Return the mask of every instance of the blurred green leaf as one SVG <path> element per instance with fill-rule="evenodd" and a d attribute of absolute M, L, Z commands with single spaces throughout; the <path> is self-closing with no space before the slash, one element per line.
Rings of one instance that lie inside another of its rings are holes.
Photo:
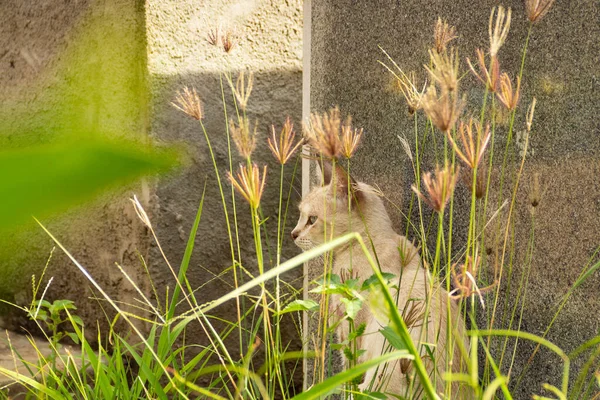
<path fill-rule="evenodd" d="M 380 284 L 376 275 L 372 275 L 372 276 L 365 280 L 360 290 L 363 291 L 368 289 L 372 286 L 376 286 Z M 390 273 L 382 272 L 382 275 L 384 279 L 388 282 L 393 281 L 396 276 L 394 274 Z"/>
<path fill-rule="evenodd" d="M 396 350 L 403 350 L 407 349 L 406 342 L 389 326 L 387 326 L 379 331 L 385 337 L 389 344 L 393 346 Z"/>
<path fill-rule="evenodd" d="M 280 313 L 281 314 L 298 311 L 313 311 L 318 310 L 319 306 L 315 301 L 311 300 L 296 300 L 289 303 Z"/>
<path fill-rule="evenodd" d="M 0 151 L 0 229 L 6 228 L 25 222 L 33 215 L 40 217 L 77 205 L 111 188 L 128 183 L 144 175 L 162 172 L 174 166 L 177 159 L 173 151 L 152 149 L 148 145 L 98 139 L 77 141 Z"/>

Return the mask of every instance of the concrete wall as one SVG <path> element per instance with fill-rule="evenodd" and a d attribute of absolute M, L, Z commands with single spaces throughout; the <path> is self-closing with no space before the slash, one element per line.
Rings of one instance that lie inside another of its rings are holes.
<path fill-rule="evenodd" d="M 147 130 L 147 103 L 145 25 L 142 2 L 133 0 L 95 1 L 49 1 L 27 2 L 9 0 L 0 3 L 0 125 L 2 146 L 26 146 L 31 144 L 48 143 L 69 134 L 72 140 L 83 139 L 90 131 L 98 131 L 115 137 L 144 138 Z M 138 183 L 106 195 L 85 207 L 80 207 L 60 216 L 42 220 L 109 293 L 124 301 L 132 302 L 133 291 L 113 263 L 118 262 L 135 278 L 143 276 L 137 253 L 146 255 L 148 247 L 147 233 L 135 215 L 128 200 L 132 192 L 138 193 L 142 199 L 148 197 L 146 185 Z M 27 306 L 31 298 L 31 274 L 39 276 L 53 247 L 51 241 L 32 220 L 30 225 L 9 233 L 3 232 L 0 254 L 2 277 L 0 281 L 0 298 Z M 61 251 L 56 251 L 49 265 L 44 285 L 50 277 L 55 277 L 47 293 L 49 299 L 74 299 L 79 307 L 78 314 L 88 321 L 100 320 L 106 322 L 99 304 L 89 298 L 95 296 L 87 281 Z M 24 316 L 2 305 L 2 326 L 23 326 Z"/>
<path fill-rule="evenodd" d="M 173 265 L 178 268 L 206 181 L 204 211 L 188 276 L 193 286 L 200 288 L 198 301 L 207 302 L 233 289 L 231 270 L 215 278 L 231 266 L 229 244 L 213 168 L 199 125 L 171 106 L 177 91 L 185 85 L 197 87 L 205 107 L 205 122 L 214 147 L 228 200 L 232 194 L 224 173 L 228 170 L 226 139 L 219 80 L 220 74 L 231 73 L 235 80 L 240 70 L 254 72 L 254 88 L 248 109 L 249 118 L 259 120 L 259 144 L 254 159 L 269 166 L 269 179 L 262 202 L 272 244 L 276 236 L 279 169 L 265 143 L 272 123 L 279 129 L 288 115 L 293 119 L 299 132 L 301 111 L 302 5 L 300 0 L 282 2 L 260 1 L 178 1 L 93 0 L 73 2 L 42 1 L 26 5 L 19 1 L 1 2 L 0 47 L 8 50 L 0 55 L 0 92 L 3 140 L 19 139 L 24 145 L 53 140 L 53 135 L 67 123 L 74 128 L 98 127 L 114 135 L 149 136 L 158 142 L 182 144 L 189 156 L 189 165 L 165 177 L 148 180 L 112 193 L 93 203 L 47 222 L 51 230 L 115 299 L 132 302 L 134 292 L 113 263 L 118 262 L 150 294 L 149 281 L 137 255 L 141 255 L 148 263 L 152 279 L 162 301 L 168 286 L 173 289 L 172 275 L 149 234 L 136 217 L 127 198 L 136 192 L 148 210 L 162 246 Z M 53 244 L 35 225 L 17 233 L 9 251 L 2 252 L 3 279 L 0 283 L 0 298 L 26 305 L 30 300 L 31 274 L 40 274 Z M 55 276 L 46 298 L 73 299 L 87 323 L 107 322 L 85 279 L 64 256 L 56 250 L 46 277 Z M 252 273 L 256 273 L 251 226 L 245 202 L 238 196 L 240 243 L 244 264 Z M 209 30 L 218 26 L 235 28 L 238 40 L 230 55 L 208 45 L 206 38 Z M 290 201 L 290 212 L 285 229 L 286 240 L 295 221 L 301 180 L 298 176 Z M 16 328 L 26 322 L 23 316 L 3 308 L 3 326 Z M 235 320 L 232 302 L 219 308 L 219 316 Z M 202 345 L 206 339 L 199 328 L 188 335 Z M 298 251 L 285 240 L 284 261 Z M 284 278 L 301 288 L 300 271 Z M 293 163 L 286 168 L 286 188 L 292 180 Z M 234 110 L 230 91 L 226 88 L 228 111 Z M 300 337 L 292 323 L 287 338 Z M 241 159 L 234 155 L 235 167 Z"/>
<path fill-rule="evenodd" d="M 292 117 L 299 135 L 301 111 L 302 4 L 300 0 L 282 1 L 231 1 L 215 0 L 200 2 L 191 0 L 175 2 L 151 0 L 147 2 L 148 58 L 152 96 L 152 121 L 150 134 L 157 140 L 184 142 L 188 147 L 191 163 L 184 172 L 171 178 L 160 180 L 154 189 L 152 208 L 153 219 L 160 241 L 172 263 L 178 265 L 184 252 L 188 235 L 205 185 L 206 193 L 202 218 L 188 275 L 194 287 L 201 287 L 201 300 L 208 301 L 220 297 L 232 289 L 233 282 L 231 252 L 217 183 L 208 149 L 199 124 L 172 106 L 177 91 L 184 86 L 192 86 L 197 89 L 204 105 L 204 122 L 214 149 L 226 196 L 232 224 L 231 188 L 225 177 L 229 167 L 220 80 L 223 76 L 227 108 L 230 117 L 235 113 L 231 92 L 225 81 L 225 74 L 231 74 L 234 82 L 240 71 L 254 72 L 254 85 L 247 112 L 251 121 L 258 119 L 258 145 L 252 160 L 269 165 L 268 180 L 261 204 L 267 220 L 269 239 L 273 245 L 277 230 L 277 209 L 279 169 L 265 143 L 272 123 L 279 129 L 287 116 Z M 257 272 L 250 218 L 246 202 L 236 194 L 242 262 L 253 274 Z M 284 260 L 296 254 L 297 250 L 288 236 L 297 219 L 297 206 L 301 181 L 298 169 L 290 205 L 290 212 L 284 232 Z M 208 33 L 220 25 L 222 33 L 228 29 L 236 30 L 237 44 L 229 54 L 207 42 Z M 152 251 L 149 260 L 152 274 L 164 289 L 165 284 L 173 285 L 172 276 L 157 251 Z M 235 300 L 218 308 L 217 314 L 229 320 L 235 320 Z M 199 326 L 193 326 L 188 334 L 196 343 L 205 344 L 207 339 Z M 302 285 L 300 270 L 283 278 L 298 288 Z M 289 323 L 285 338 L 299 338 L 298 329 Z M 291 181 L 293 166 L 286 166 L 286 188 Z M 233 162 L 236 169 L 241 159 L 233 148 Z M 232 335 L 229 342 L 233 349 L 237 348 L 237 339 Z M 274 265 L 269 262 L 266 269 Z"/>
<path fill-rule="evenodd" d="M 597 176 L 600 171 L 597 108 L 600 98 L 597 59 L 600 49 L 600 27 L 597 22 L 600 15 L 597 2 L 583 1 L 577 4 L 559 1 L 533 29 L 526 61 L 522 89 L 521 111 L 517 116 L 518 130 L 522 130 L 526 106 L 534 96 L 538 99 L 531 142 L 532 156 L 528 158 L 516 202 L 515 266 L 512 277 L 521 277 L 531 225 L 531 207 L 530 196 L 534 174 L 539 174 L 542 190 L 547 189 L 535 213 L 535 246 L 522 330 L 541 335 L 555 313 L 559 301 L 573 283 L 600 243 L 600 207 L 600 186 Z M 377 61 L 386 58 L 377 46 L 381 46 L 407 71 L 422 71 L 422 65 L 428 62 L 427 50 L 432 46 L 433 27 L 439 15 L 456 26 L 459 37 L 455 42 L 460 52 L 462 72 L 467 70 L 464 57 L 475 58 L 475 48 L 488 48 L 488 21 L 490 9 L 499 2 L 439 1 L 404 2 L 387 0 L 370 1 L 326 0 L 312 3 L 311 56 L 311 110 L 323 111 L 334 105 L 353 116 L 355 124 L 366 129 L 362 147 L 352 162 L 357 179 L 377 185 L 406 213 L 414 174 L 396 136 L 400 133 L 413 138 L 413 119 L 408 114 L 404 99 L 392 90 L 393 78 Z M 599 326 L 600 299 L 598 292 L 600 277 L 596 271 L 565 306 L 548 338 L 568 351 L 597 334 Z M 518 72 L 528 25 L 522 1 L 504 1 L 504 5 L 513 8 L 513 20 L 507 42 L 499 53 L 501 67 L 513 76 Z M 541 392 L 541 382 L 558 385 L 563 365 L 554 355 L 541 351 L 514 398 L 529 398 L 526 393 Z M 466 206 L 469 193 L 463 184 L 457 188 L 454 245 L 466 242 Z M 461 88 L 471 103 L 470 112 L 480 109 L 472 101 L 483 98 L 483 90 L 469 73 L 461 81 Z M 512 377 L 517 377 L 534 347 L 530 342 L 520 341 Z M 389 206 L 389 211 L 398 229 L 406 226 L 398 210 Z M 504 148 L 506 127 L 498 126 L 498 148 Z M 423 163 L 427 170 L 434 166 L 433 160 L 428 156 Z M 492 187 L 498 187 L 498 176 L 495 172 Z M 518 167 L 515 161 L 510 168 Z"/>

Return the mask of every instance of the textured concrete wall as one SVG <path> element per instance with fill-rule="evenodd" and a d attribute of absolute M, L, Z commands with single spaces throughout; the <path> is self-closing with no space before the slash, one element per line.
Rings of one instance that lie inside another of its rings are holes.
<path fill-rule="evenodd" d="M 134 192 L 145 202 L 162 245 L 173 265 L 178 266 L 183 254 L 188 234 L 206 181 L 206 197 L 203 217 L 189 271 L 190 282 L 201 289 L 199 301 L 208 301 L 224 294 L 233 287 L 231 272 L 214 279 L 231 265 L 228 240 L 218 191 L 207 149 L 198 124 L 170 106 L 178 89 L 185 85 L 197 87 L 205 107 L 206 125 L 215 149 L 226 192 L 230 198 L 229 184 L 225 178 L 228 163 L 219 80 L 220 73 L 232 73 L 235 80 L 240 70 L 253 72 L 256 80 L 248 111 L 249 117 L 259 121 L 259 146 L 254 158 L 269 165 L 269 181 L 263 197 L 263 208 L 268 220 L 270 243 L 276 235 L 276 227 L 279 170 L 265 144 L 271 123 L 279 128 L 288 115 L 294 120 L 298 130 L 301 112 L 302 2 L 238 1 L 181 2 L 120 0 L 76 2 L 43 1 L 29 4 L 17 1 L 1 2 L 0 47 L 7 50 L 0 54 L 0 86 L 2 141 L 16 141 L 25 144 L 53 141 L 58 132 L 97 129 L 116 136 L 143 137 L 148 134 L 158 141 L 182 143 L 189 150 L 190 166 L 150 184 L 136 184 L 47 222 L 50 229 L 116 300 L 132 302 L 132 289 L 115 266 L 116 261 L 144 288 L 148 282 L 137 254 L 147 259 L 157 291 L 163 296 L 167 286 L 174 288 L 170 271 L 127 201 Z M 3 275 L 0 284 L 0 298 L 26 305 L 30 299 L 30 274 L 39 274 L 53 246 L 37 226 L 30 226 L 15 234 L 9 248 L 4 237 L 1 253 Z M 55 276 L 47 295 L 47 299 L 65 298 L 75 300 L 80 314 L 88 322 L 105 319 L 85 279 L 60 251 L 55 251 L 46 277 Z M 252 273 L 256 273 L 251 226 L 245 202 L 239 200 L 242 255 L 245 265 Z M 230 55 L 207 44 L 206 39 L 209 29 L 234 27 L 238 40 Z M 286 236 L 295 222 L 300 178 L 292 192 Z M 3 325 L 16 327 L 24 322 L 22 316 L 3 308 Z M 220 315 L 233 320 L 235 315 L 232 302 L 222 307 Z M 302 286 L 299 272 L 285 277 L 297 287 Z M 284 259 L 297 252 L 287 239 Z M 232 113 L 231 94 L 227 88 L 227 106 Z M 148 108 L 147 84 L 151 87 L 152 102 Z M 299 336 L 291 323 L 288 338 Z M 287 168 L 286 183 L 291 181 L 292 165 Z M 203 334 L 197 333 L 198 343 L 204 343 Z M 240 159 L 234 156 L 236 168 Z"/>
<path fill-rule="evenodd" d="M 228 168 L 227 144 L 221 99 L 220 74 L 231 73 L 236 80 L 239 71 L 254 72 L 254 85 L 247 112 L 251 121 L 258 119 L 258 147 L 252 158 L 260 164 L 269 164 L 268 180 L 262 203 L 271 243 L 276 234 L 279 169 L 265 144 L 271 123 L 280 128 L 288 114 L 294 121 L 299 131 L 301 111 L 302 4 L 300 0 L 280 1 L 232 1 L 214 0 L 201 2 L 189 0 L 176 2 L 152 0 L 147 2 L 148 58 L 152 96 L 152 112 L 151 135 L 158 140 L 185 142 L 188 146 L 191 164 L 183 173 L 158 182 L 152 204 L 153 219 L 160 241 L 172 263 L 178 266 L 185 248 L 188 235 L 206 182 L 206 195 L 202 218 L 188 275 L 194 287 L 200 286 L 200 301 L 210 301 L 232 290 L 233 277 L 230 269 L 219 280 L 214 277 L 231 266 L 231 252 L 219 192 L 207 146 L 199 124 L 171 106 L 177 91 L 184 86 L 192 86 L 197 89 L 204 105 L 206 127 L 212 143 L 225 190 L 231 219 L 233 223 L 230 186 L 224 177 Z M 254 246 L 247 204 L 236 194 L 239 218 L 240 246 L 245 267 L 256 273 Z M 233 28 L 236 32 L 237 44 L 229 55 L 206 42 L 209 32 L 220 26 L 222 32 Z M 297 218 L 296 207 L 299 197 L 300 177 L 292 196 L 285 234 L 284 256 L 288 258 L 297 252 L 289 238 L 289 233 Z M 172 276 L 157 251 L 153 251 L 149 260 L 152 273 L 163 289 L 167 283 L 173 288 Z M 235 302 L 231 301 L 219 308 L 218 313 L 230 321 L 235 319 Z M 224 82 L 229 116 L 235 115 L 231 92 Z M 198 326 L 189 334 L 199 343 L 206 343 L 207 339 Z M 302 285 L 299 272 L 286 277 L 298 287 Z M 290 183 L 293 166 L 287 165 L 286 186 Z M 234 148 L 234 169 L 242 161 Z M 296 329 L 291 325 L 287 337 L 298 336 Z M 231 344 L 238 342 L 231 336 Z"/>
<path fill-rule="evenodd" d="M 59 135 L 73 134 L 71 141 L 95 131 L 118 137 L 135 138 L 146 137 L 147 109 L 145 28 L 143 2 L 134 0 L 86 1 L 45 1 L 27 2 L 8 0 L 0 3 L 0 143 L 11 146 L 53 142 Z M 143 184 L 139 183 L 104 196 L 90 205 L 73 210 L 56 218 L 42 220 L 49 228 L 110 294 L 123 301 L 132 302 L 133 291 L 113 263 L 119 262 L 135 279 L 143 274 L 137 253 L 146 254 L 149 242 L 145 230 L 137 219 L 127 198 L 135 191 L 143 199 L 149 196 Z M 16 232 L 2 235 L 0 249 L 0 298 L 26 305 L 31 298 L 31 274 L 39 275 L 53 247 L 51 240 L 33 223 Z M 49 299 L 71 299 L 76 301 L 79 314 L 88 321 L 100 320 L 106 322 L 98 303 L 89 299 L 93 294 L 87 281 L 76 268 L 60 251 L 56 251 L 49 267 L 44 284 L 53 275 L 54 280 L 47 293 Z M 16 319 L 11 309 L 3 307 L 4 325 L 22 325 L 22 315 Z"/>
<path fill-rule="evenodd" d="M 550 322 L 559 301 L 573 283 L 600 243 L 600 207 L 600 186 L 597 176 L 600 171 L 597 108 L 600 98 L 597 57 L 600 51 L 600 10 L 596 1 L 583 1 L 576 4 L 559 1 L 533 29 L 523 77 L 521 111 L 517 116 L 518 130 L 522 130 L 526 106 L 534 96 L 538 99 L 531 145 L 533 155 L 528 159 L 516 201 L 515 269 L 512 275 L 520 278 L 531 227 L 530 198 L 534 173 L 539 175 L 542 189 L 547 189 L 536 211 L 534 252 L 522 330 L 540 335 Z M 422 71 L 422 65 L 428 62 L 427 50 L 432 46 L 433 25 L 439 15 L 457 27 L 462 71 L 466 71 L 465 56 L 475 59 L 475 48 L 488 48 L 488 21 L 490 9 L 499 3 L 495 1 L 472 2 L 466 1 L 335 1 L 326 0 L 312 3 L 311 110 L 320 112 L 336 104 L 345 112 L 352 114 L 356 125 L 365 128 L 364 144 L 352 162 L 357 179 L 379 186 L 403 212 L 407 212 L 413 173 L 408 160 L 396 137 L 399 133 L 413 138 L 413 119 L 408 115 L 404 100 L 392 90 L 393 78 L 377 61 L 385 57 L 379 49 L 379 44 L 407 71 Z M 568 351 L 597 334 L 599 325 L 600 298 L 598 294 L 599 274 L 595 272 L 566 305 L 548 338 Z M 504 5 L 513 8 L 513 21 L 507 42 L 499 53 L 501 67 L 513 76 L 518 72 L 528 25 L 522 1 L 504 1 Z M 559 385 L 562 365 L 554 355 L 543 351 L 535 359 L 525 381 L 521 383 L 516 398 L 528 398 L 524 393 L 541 392 L 541 382 Z M 468 190 L 461 184 L 457 190 L 454 245 L 466 242 L 466 213 L 462 211 L 468 203 Z M 483 90 L 468 73 L 460 85 L 472 105 L 468 112 L 479 109 L 472 102 L 483 97 Z M 532 343 L 520 341 L 513 376 L 517 376 L 533 349 Z M 389 211 L 398 228 L 406 226 L 399 212 L 390 206 Z M 499 148 L 504 148 L 506 128 L 500 125 L 497 137 Z M 434 166 L 430 157 L 423 162 L 427 170 Z M 498 180 L 495 172 L 491 187 L 497 187 Z"/>

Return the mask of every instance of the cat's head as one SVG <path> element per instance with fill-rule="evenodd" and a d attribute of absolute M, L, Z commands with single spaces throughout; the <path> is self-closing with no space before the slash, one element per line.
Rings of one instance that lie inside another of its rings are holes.
<path fill-rule="evenodd" d="M 300 214 L 299 220 L 292 232 L 292 237 L 296 245 L 306 251 L 334 238 L 349 232 L 365 232 L 365 226 L 374 225 L 375 229 L 391 229 L 391 224 L 383 203 L 372 187 L 348 177 L 343 168 L 338 165 L 335 169 L 326 162 L 323 166 L 322 184 L 314 188 L 301 202 L 299 206 Z"/>

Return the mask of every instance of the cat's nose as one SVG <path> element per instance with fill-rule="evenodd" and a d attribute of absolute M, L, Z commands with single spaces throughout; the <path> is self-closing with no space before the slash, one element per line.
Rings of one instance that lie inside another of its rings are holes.
<path fill-rule="evenodd" d="M 300 233 L 294 230 L 291 233 L 292 238 L 294 241 L 298 238 L 299 234 Z"/>

